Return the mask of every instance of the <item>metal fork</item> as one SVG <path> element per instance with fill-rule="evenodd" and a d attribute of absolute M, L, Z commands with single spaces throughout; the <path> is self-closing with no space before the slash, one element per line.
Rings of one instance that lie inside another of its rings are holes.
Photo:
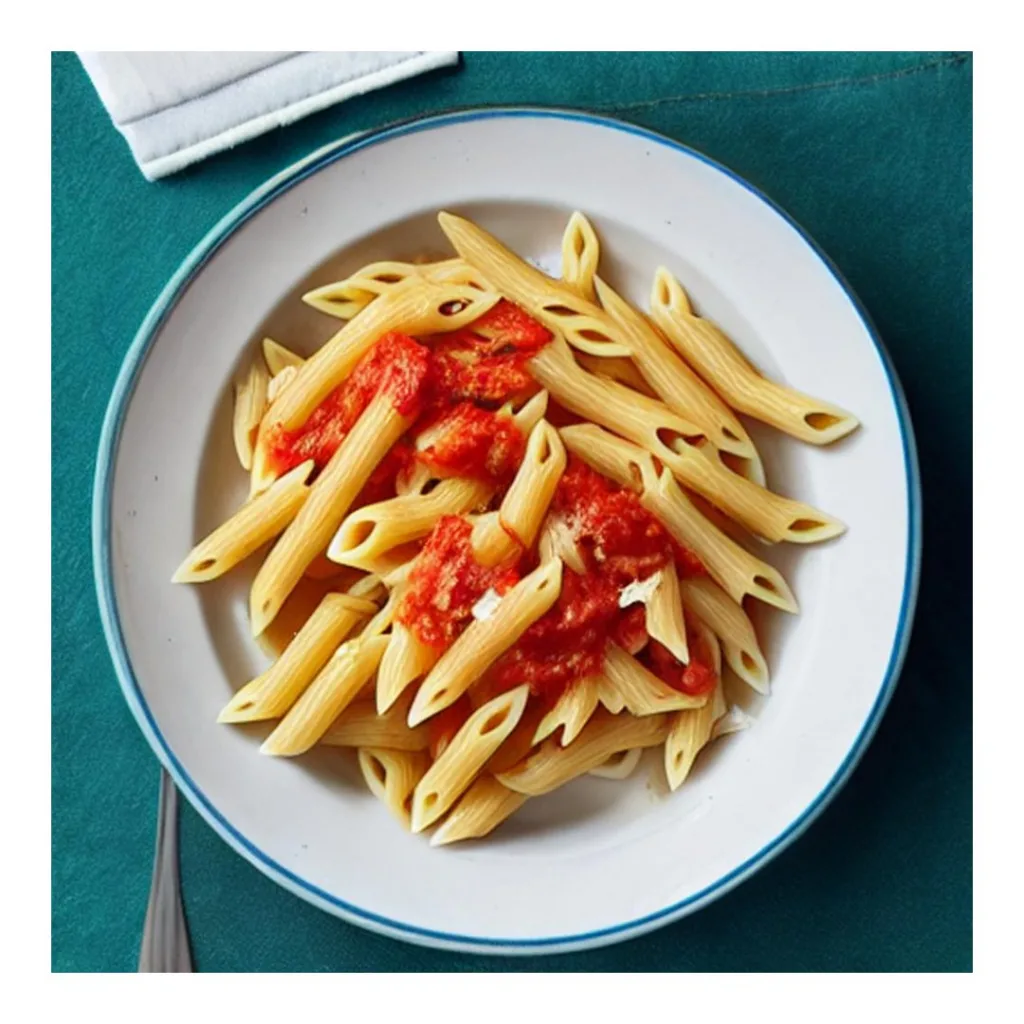
<path fill-rule="evenodd" d="M 165 973 L 192 972 L 193 968 L 187 929 L 180 892 L 178 845 L 178 791 L 166 770 L 161 768 L 161 782 L 159 799 L 155 857 L 151 887 L 137 971 Z"/>

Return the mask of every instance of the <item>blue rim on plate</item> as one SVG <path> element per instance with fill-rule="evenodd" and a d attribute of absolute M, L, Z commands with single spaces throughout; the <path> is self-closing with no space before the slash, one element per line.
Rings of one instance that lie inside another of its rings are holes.
<path fill-rule="evenodd" d="M 93 491 L 93 552 L 95 580 L 103 628 L 122 690 L 135 717 L 159 759 L 199 813 L 240 854 L 287 889 L 339 917 L 386 935 L 429 946 L 482 953 L 526 953 L 559 952 L 590 948 L 633 937 L 680 918 L 726 893 L 776 856 L 805 831 L 846 782 L 873 737 L 898 680 L 908 644 L 918 588 L 921 548 L 921 492 L 915 443 L 908 408 L 892 363 L 867 313 L 839 271 L 804 230 L 768 197 L 724 166 L 685 145 L 651 131 L 616 119 L 578 111 L 529 107 L 498 107 L 461 110 L 421 117 L 379 129 L 351 135 L 322 148 L 268 180 L 218 222 L 183 261 L 150 310 L 132 342 L 117 379 L 102 426 Z M 908 542 L 900 613 L 885 676 L 872 709 L 846 757 L 830 781 L 798 818 L 752 857 L 705 889 L 657 912 L 607 928 L 578 934 L 534 939 L 506 939 L 448 933 L 416 926 L 377 914 L 340 899 L 309 883 L 264 853 L 231 825 L 196 785 L 165 741 L 134 676 L 119 620 L 111 568 L 110 511 L 113 471 L 125 412 L 152 343 L 179 296 L 228 237 L 269 202 L 326 165 L 392 138 L 448 125 L 480 120 L 523 117 L 560 119 L 588 123 L 637 136 L 675 150 L 719 170 L 769 206 L 803 238 L 831 272 L 855 308 L 875 346 L 888 382 L 899 421 L 908 491 Z"/>

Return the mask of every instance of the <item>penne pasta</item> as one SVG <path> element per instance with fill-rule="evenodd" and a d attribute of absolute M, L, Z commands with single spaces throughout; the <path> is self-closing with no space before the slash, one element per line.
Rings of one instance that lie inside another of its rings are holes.
<path fill-rule="evenodd" d="M 548 393 L 542 389 L 517 406 L 515 402 L 509 401 L 499 410 L 499 414 L 510 415 L 523 436 L 529 436 L 538 423 L 543 419 L 546 413 L 549 400 Z"/>
<path fill-rule="evenodd" d="M 266 369 L 255 360 L 250 366 L 245 376 L 236 386 L 233 419 L 233 436 L 236 452 L 243 470 L 251 470 L 254 447 L 259 425 L 268 403 L 268 387 L 269 379 Z"/>
<path fill-rule="evenodd" d="M 341 712 L 352 702 L 375 673 L 389 639 L 385 636 L 364 634 L 342 644 L 261 746 L 261 753 L 276 756 L 296 756 L 309 750 L 318 742 Z"/>
<path fill-rule="evenodd" d="M 624 436 L 657 457 L 681 481 L 765 540 L 811 543 L 835 537 L 846 529 L 839 521 L 799 501 L 782 497 L 727 469 L 721 462 L 706 458 L 691 444 L 705 437 L 699 429 L 658 402 L 639 395 L 618 384 L 589 374 L 576 363 L 563 339 L 556 338 L 529 361 L 531 373 L 557 401 L 571 411 Z"/>
<path fill-rule="evenodd" d="M 485 767 L 485 773 L 496 775 L 511 768 L 522 760 L 536 747 L 533 738 L 540 723 L 544 716 L 544 709 L 535 701 L 531 701 L 528 705 L 518 724 L 509 736 L 492 756 Z M 470 694 L 471 701 L 475 698 L 475 694 L 471 689 Z"/>
<path fill-rule="evenodd" d="M 530 687 L 524 685 L 492 699 L 474 711 L 417 785 L 413 795 L 411 815 L 413 832 L 420 832 L 438 820 L 467 789 L 476 775 L 515 727 L 525 710 Z"/>
<path fill-rule="evenodd" d="M 638 717 L 627 715 L 616 716 L 598 713 L 591 720 L 574 742 L 564 747 L 549 739 L 515 767 L 496 775 L 497 780 L 508 788 L 529 796 L 544 795 L 577 777 L 603 765 L 614 755 L 625 750 L 657 746 L 664 742 L 667 734 L 669 715 Z"/>
<path fill-rule="evenodd" d="M 485 775 L 478 778 L 463 795 L 431 837 L 431 846 L 439 846 L 469 839 L 485 837 L 518 810 L 526 802 L 527 796 L 508 789 L 491 776 Z"/>
<path fill-rule="evenodd" d="M 311 487 L 309 498 L 267 557 L 253 583 L 250 596 L 250 616 L 253 635 L 258 636 L 274 618 L 284 601 L 315 557 L 327 546 L 352 503 L 382 458 L 407 429 L 410 421 L 395 410 L 384 393 L 372 400 Z"/>
<path fill-rule="evenodd" d="M 681 360 L 655 327 L 598 277 L 595 281 L 597 295 L 603 307 L 617 324 L 630 347 L 632 360 L 653 390 L 670 409 L 698 426 L 716 449 L 730 453 L 744 461 L 745 474 L 760 484 L 764 484 L 764 473 L 760 458 L 746 430 L 724 402 Z"/>
<path fill-rule="evenodd" d="M 442 656 L 420 686 L 409 715 L 409 726 L 416 725 L 452 704 L 539 618 L 555 603 L 561 590 L 562 563 L 556 560 L 542 565 L 521 580 L 500 599 L 490 617 L 473 621 Z"/>
<path fill-rule="evenodd" d="M 634 716 L 646 716 L 701 706 L 709 700 L 706 695 L 694 696 L 675 690 L 618 645 L 610 642 L 606 649 L 604 664 L 604 676 L 609 686 L 616 690 L 626 709 Z"/>
<path fill-rule="evenodd" d="M 413 752 L 427 750 L 430 742 L 426 725 L 411 729 L 406 725 L 407 705 L 396 704 L 382 714 L 378 713 L 374 700 L 358 700 L 347 707 L 330 726 L 320 740 L 321 745 L 342 747 L 375 748 Z"/>
<path fill-rule="evenodd" d="M 599 677 L 583 677 L 574 681 L 563 693 L 552 709 L 542 719 L 533 736 L 533 745 L 538 744 L 561 729 L 560 744 L 565 746 L 572 742 L 580 733 L 598 706 L 599 700 Z"/>
<path fill-rule="evenodd" d="M 268 370 L 272 378 L 276 377 L 288 368 L 298 368 L 305 362 L 304 358 L 271 338 L 266 336 L 262 343 L 262 353 Z"/>
<path fill-rule="evenodd" d="M 379 799 L 406 829 L 410 828 L 410 807 L 411 794 L 429 766 L 429 759 L 424 753 L 375 747 L 359 749 L 358 762 L 362 775 L 371 793 Z"/>
<path fill-rule="evenodd" d="M 680 583 L 674 563 L 669 562 L 658 574 L 654 590 L 645 602 L 645 624 L 648 635 L 663 645 L 683 664 L 690 662 L 686 634 L 686 628 L 680 591 Z"/>
<path fill-rule="evenodd" d="M 678 712 L 674 717 L 665 742 L 664 755 L 664 765 L 670 789 L 675 792 L 687 777 L 698 754 L 711 739 L 715 715 L 715 702 L 710 700 L 702 707 Z"/>
<path fill-rule="evenodd" d="M 277 480 L 270 489 L 248 501 L 224 523 L 193 548 L 172 576 L 172 583 L 196 583 L 214 579 L 222 575 L 276 536 L 295 518 L 311 494 L 311 489 L 304 484 L 313 469 L 313 461 L 307 461 Z"/>
<path fill-rule="evenodd" d="M 381 556 L 397 547 L 423 538 L 444 515 L 462 515 L 486 504 L 494 490 L 493 486 L 478 480 L 458 478 L 439 480 L 429 493 L 412 493 L 363 507 L 348 514 L 327 549 L 327 557 L 336 563 L 362 568 L 379 561 Z"/>
<path fill-rule="evenodd" d="M 503 499 L 497 517 L 483 519 L 478 530 L 474 530 L 473 545 L 477 559 L 482 565 L 493 566 L 517 554 L 520 549 L 533 546 L 566 465 L 566 452 L 557 431 L 544 420 L 540 420 L 530 433 L 524 458 Z"/>
<path fill-rule="evenodd" d="M 240 689 L 220 713 L 217 722 L 226 723 L 250 722 L 280 717 L 290 708 L 344 640 L 360 622 L 377 612 L 376 604 L 347 594 L 331 593 L 325 596 L 316 609 L 271 667 Z"/>
<path fill-rule="evenodd" d="M 378 671 L 376 691 L 376 707 L 381 714 L 387 711 L 412 683 L 423 679 L 435 665 L 441 653 L 439 649 L 423 643 L 407 625 L 395 621 L 392 626 L 391 639 Z"/>
<path fill-rule="evenodd" d="M 552 279 L 518 257 L 483 229 L 469 221 L 442 211 L 437 217 L 441 227 L 460 256 L 482 273 L 489 286 L 512 299 L 552 330 L 562 332 L 574 348 L 597 355 L 610 356 L 629 356 L 628 346 L 617 340 L 615 326 L 603 310 L 579 296 L 571 286 Z"/>
<path fill-rule="evenodd" d="M 382 261 L 365 266 L 342 281 L 331 283 L 312 290 L 303 296 L 303 301 L 320 311 L 343 320 L 350 320 L 381 294 L 412 278 L 441 283 L 470 285 L 483 289 L 478 274 L 461 259 L 446 259 L 441 261 L 421 263 L 406 263 L 395 261 Z"/>
<path fill-rule="evenodd" d="M 572 214 L 563 234 L 561 251 L 562 255 L 562 277 L 564 284 L 578 295 L 592 304 L 595 300 L 594 279 L 598 268 L 600 256 L 600 247 L 598 239 L 590 222 L 584 215 L 577 211 Z"/>
<path fill-rule="evenodd" d="M 195 547 L 173 576 L 175 583 L 216 578 L 259 548 L 266 552 L 249 592 L 250 627 L 274 663 L 239 689 L 217 717 L 222 723 L 274 722 L 261 752 L 291 758 L 319 746 L 354 749 L 367 787 L 410 832 L 433 831 L 433 847 L 488 835 L 527 801 L 584 774 L 623 780 L 636 770 L 645 749 L 658 747 L 671 790 L 681 787 L 708 742 L 752 724 L 749 714 L 727 702 L 723 663 L 760 695 L 769 693 L 768 665 L 744 603 L 748 596 L 792 613 L 797 602 L 781 573 L 748 551 L 749 541 L 810 543 L 837 536 L 846 528 L 830 515 L 766 489 L 760 458 L 739 414 L 747 413 L 812 443 L 825 444 L 855 428 L 852 415 L 763 378 L 716 327 L 695 314 L 683 287 L 662 268 L 655 277 L 651 317 L 632 306 L 598 274 L 602 244 L 587 217 L 574 212 L 562 236 L 562 280 L 552 280 L 472 222 L 442 211 L 437 217 L 458 255 L 371 263 L 303 295 L 306 304 L 345 323 L 308 359 L 269 339 L 236 388 L 232 433 L 239 461 L 249 471 L 249 501 Z"/>
<path fill-rule="evenodd" d="M 640 747 L 615 753 L 606 761 L 602 764 L 589 770 L 588 774 L 602 778 L 620 781 L 626 779 L 634 772 L 642 757 L 643 751 Z"/>
<path fill-rule="evenodd" d="M 716 325 L 695 314 L 684 289 L 672 274 L 662 267 L 656 273 L 651 296 L 652 315 L 676 349 L 736 410 L 768 424 L 800 440 L 817 445 L 829 444 L 850 433 L 860 424 L 857 418 L 840 408 L 770 380 L 759 373 Z"/>
<path fill-rule="evenodd" d="M 623 385 L 640 394 L 653 399 L 657 399 L 657 394 L 646 381 L 634 362 L 629 357 L 604 357 L 591 355 L 584 353 L 577 353 L 575 357 L 577 362 L 587 370 L 597 376 L 606 378 Z"/>
<path fill-rule="evenodd" d="M 625 700 L 623 695 L 616 685 L 610 681 L 606 675 L 603 674 L 597 677 L 597 689 L 599 702 L 610 714 L 619 715 L 625 708 Z"/>
<path fill-rule="evenodd" d="M 796 613 L 798 608 L 796 600 L 784 578 L 776 569 L 750 553 L 703 515 L 667 470 L 657 473 L 653 459 L 648 452 L 592 424 L 563 427 L 560 433 L 568 450 L 611 479 L 640 493 L 642 503 L 654 514 L 677 540 L 697 556 L 713 579 L 739 604 L 747 594 L 786 612 Z"/>
<path fill-rule="evenodd" d="M 549 329 L 561 333 L 573 347 L 596 356 L 631 356 L 652 388 L 678 413 L 682 412 L 716 446 L 750 461 L 753 479 L 763 479 L 759 458 L 745 430 L 728 409 L 674 353 L 649 324 L 595 275 L 589 277 L 604 308 L 581 297 L 574 286 L 553 280 L 515 255 L 480 227 L 464 219 L 441 212 L 438 221 L 461 256 L 478 268 L 492 285 L 539 318 Z M 575 250 L 575 241 L 587 249 L 582 222 L 586 221 L 580 214 L 576 220 L 579 238 L 575 231 L 569 232 L 570 252 Z M 590 248 L 590 260 L 597 260 L 596 235 Z"/>
<path fill-rule="evenodd" d="M 769 691 L 769 673 L 767 663 L 759 644 L 752 623 L 741 605 L 733 601 L 722 589 L 709 579 L 694 578 L 681 581 L 680 588 L 683 605 L 709 627 L 718 638 L 726 661 L 738 677 L 759 693 L 767 695 Z"/>

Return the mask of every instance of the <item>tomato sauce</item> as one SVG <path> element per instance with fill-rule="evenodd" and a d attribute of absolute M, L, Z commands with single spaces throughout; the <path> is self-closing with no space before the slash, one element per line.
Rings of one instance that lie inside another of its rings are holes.
<path fill-rule="evenodd" d="M 491 568 L 482 567 L 474 558 L 471 541 L 472 527 L 468 520 L 455 516 L 445 516 L 440 519 L 429 536 L 408 579 L 408 588 L 396 613 L 396 619 L 411 628 L 421 642 L 434 646 L 447 648 L 471 620 L 473 606 L 489 588 L 502 595 L 520 579 L 517 566 L 507 564 Z"/>
<path fill-rule="evenodd" d="M 480 408 L 466 400 L 439 414 L 431 425 L 432 443 L 416 455 L 419 460 L 442 475 L 470 477 L 500 484 L 510 484 L 524 455 L 527 440 L 511 417 Z"/>
<path fill-rule="evenodd" d="M 439 393 L 447 402 L 468 400 L 495 408 L 511 398 L 520 398 L 538 389 L 526 366 L 529 359 L 553 338 L 550 331 L 514 304 L 503 299 L 470 326 L 434 339 L 431 347 L 434 355 L 436 386 Z"/>
<path fill-rule="evenodd" d="M 717 683 L 717 675 L 709 663 L 710 659 L 708 652 L 704 651 L 693 635 L 689 633 L 690 661 L 688 665 L 680 663 L 669 650 L 657 641 L 651 640 L 643 654 L 642 659 L 653 673 L 674 689 L 693 696 L 699 696 L 711 692 Z"/>
<path fill-rule="evenodd" d="M 269 464 L 280 474 L 312 458 L 318 471 L 324 467 L 376 395 L 386 394 L 396 411 L 405 416 L 416 416 L 421 409 L 432 380 L 431 355 L 429 349 L 404 334 L 393 332 L 382 337 L 359 362 L 351 375 L 316 408 L 301 427 L 291 431 L 275 425 L 268 439 Z"/>
<path fill-rule="evenodd" d="M 619 607 L 620 592 L 631 582 L 647 578 L 675 559 L 682 575 L 689 575 L 694 564 L 702 569 L 698 559 L 675 543 L 662 524 L 643 507 L 635 493 L 617 486 L 576 458 L 572 457 L 553 498 L 550 514 L 562 517 L 573 534 L 588 571 L 583 576 L 565 569 L 560 597 L 552 609 L 528 629 L 515 646 L 497 661 L 493 674 L 500 690 L 526 681 L 534 694 L 553 702 L 573 679 L 601 671 L 606 643 L 612 641 L 634 654 L 647 642 L 643 606 Z"/>

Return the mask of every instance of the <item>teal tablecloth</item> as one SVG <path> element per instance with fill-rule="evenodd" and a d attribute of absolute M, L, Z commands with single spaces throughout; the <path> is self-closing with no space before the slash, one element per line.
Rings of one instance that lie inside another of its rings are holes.
<path fill-rule="evenodd" d="M 134 970 L 149 882 L 158 780 L 157 765 L 121 698 L 98 621 L 90 566 L 90 492 L 101 418 L 117 371 L 133 333 L 169 275 L 213 223 L 266 177 L 339 135 L 423 112 L 479 103 L 543 103 L 607 111 L 675 137 L 719 159 L 769 194 L 806 227 L 838 264 L 873 316 L 902 378 L 916 426 L 924 488 L 925 552 L 917 625 L 901 683 L 875 740 L 852 780 L 808 834 L 741 888 L 690 918 L 638 940 L 585 954 L 524 960 L 480 958 L 419 949 L 363 932 L 314 909 L 273 884 L 228 848 L 187 805 L 183 813 L 182 881 L 198 969 L 207 971 L 294 970 L 968 970 L 971 966 L 971 405 L 972 59 L 963 54 L 465 54 L 464 65 L 355 100 L 263 137 L 158 184 L 144 182 L 74 56 L 60 53 L 53 60 L 53 495 L 52 964 L 57 971 Z"/>

